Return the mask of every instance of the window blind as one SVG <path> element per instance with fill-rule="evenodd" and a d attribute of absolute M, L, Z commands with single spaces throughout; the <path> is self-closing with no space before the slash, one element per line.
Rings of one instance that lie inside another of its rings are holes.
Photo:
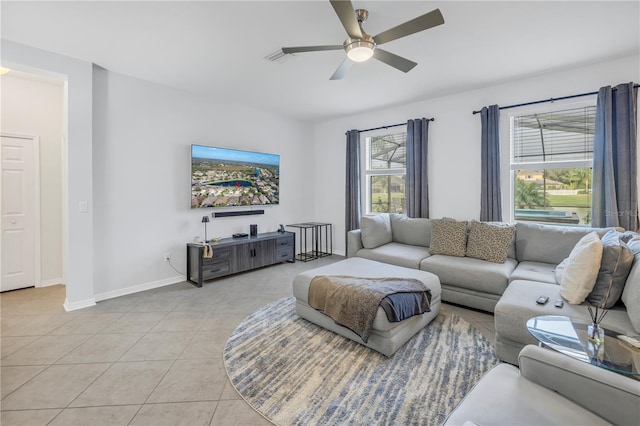
<path fill-rule="evenodd" d="M 513 119 L 513 164 L 585 160 L 593 160 L 593 143 L 595 128 L 595 120 L 596 106 L 589 106 L 580 108 L 537 114 L 518 116 Z"/>
<path fill-rule="evenodd" d="M 401 133 L 376 137 L 372 137 L 370 143 L 370 169 L 374 170 L 404 168 L 406 165 L 406 133 Z"/>

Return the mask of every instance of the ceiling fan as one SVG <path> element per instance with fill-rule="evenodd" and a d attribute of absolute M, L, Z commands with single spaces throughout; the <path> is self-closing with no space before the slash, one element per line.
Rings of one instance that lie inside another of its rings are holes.
<path fill-rule="evenodd" d="M 372 57 L 406 73 L 418 64 L 376 46 L 419 32 L 443 24 L 444 20 L 439 8 L 383 32 L 374 36 L 365 33 L 362 24 L 368 17 L 368 11 L 363 9 L 354 9 L 350 0 L 329 0 L 347 33 L 349 37 L 340 45 L 303 46 L 299 47 L 283 47 L 282 52 L 286 54 L 317 51 L 338 50 L 345 49 L 347 56 L 331 77 L 330 80 L 338 80 L 343 78 L 354 62 L 364 62 Z"/>

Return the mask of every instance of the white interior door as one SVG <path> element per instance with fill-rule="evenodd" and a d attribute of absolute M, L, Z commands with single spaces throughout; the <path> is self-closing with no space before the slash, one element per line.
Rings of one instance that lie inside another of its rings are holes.
<path fill-rule="evenodd" d="M 1 135 L 1 177 L 2 199 L 0 208 L 2 221 L 1 248 L 0 291 L 4 291 L 33 286 L 35 285 L 36 267 L 36 231 L 35 216 L 37 185 L 36 175 L 37 171 L 37 138 L 19 137 Z"/>

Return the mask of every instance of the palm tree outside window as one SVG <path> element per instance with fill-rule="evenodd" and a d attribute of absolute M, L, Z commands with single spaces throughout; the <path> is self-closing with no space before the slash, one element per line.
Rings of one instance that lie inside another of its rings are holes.
<path fill-rule="evenodd" d="M 595 129 L 595 105 L 585 107 L 517 116 L 511 118 L 511 168 L 513 181 L 513 216 L 515 220 L 557 223 L 590 226 L 591 222 L 591 203 L 593 152 L 593 141 Z"/>

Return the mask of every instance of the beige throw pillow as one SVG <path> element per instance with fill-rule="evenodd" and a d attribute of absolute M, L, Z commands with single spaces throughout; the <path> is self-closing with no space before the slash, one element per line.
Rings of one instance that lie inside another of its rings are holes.
<path fill-rule="evenodd" d="M 505 263 L 515 232 L 515 226 L 507 224 L 491 223 L 472 221 L 470 225 L 470 230 L 466 250 L 466 256 L 496 263 Z"/>
<path fill-rule="evenodd" d="M 561 277 L 560 288 L 560 295 L 571 304 L 582 304 L 593 288 L 599 272 L 603 249 L 603 245 L 596 231 L 594 231 L 581 238 L 570 253 L 564 272 Z"/>
<path fill-rule="evenodd" d="M 559 285 L 561 283 L 564 272 L 569 261 L 569 258 L 565 258 L 556 268 L 555 271 L 556 281 Z"/>
<path fill-rule="evenodd" d="M 429 251 L 433 255 L 437 254 L 464 257 L 466 250 L 466 232 L 467 222 L 454 220 L 453 219 L 436 219 L 432 220 L 432 224 L 431 243 Z"/>

